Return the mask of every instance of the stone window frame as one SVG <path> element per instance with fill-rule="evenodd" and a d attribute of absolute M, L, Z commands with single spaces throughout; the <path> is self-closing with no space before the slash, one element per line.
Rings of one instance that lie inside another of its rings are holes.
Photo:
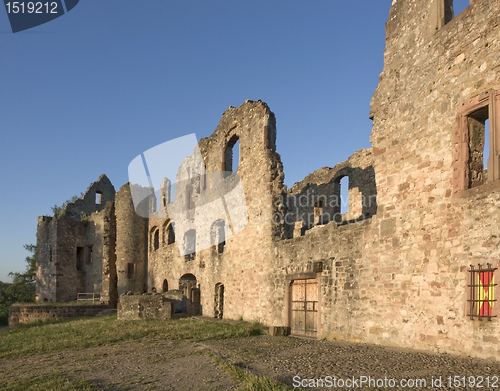
<path fill-rule="evenodd" d="M 487 183 L 496 182 L 500 179 L 500 88 L 497 90 L 491 89 L 481 94 L 474 97 L 460 106 L 458 114 L 457 124 L 454 141 L 455 154 L 453 164 L 453 193 L 454 197 L 459 196 L 472 189 L 469 184 L 470 169 L 469 166 L 469 141 L 470 137 L 469 118 L 476 113 L 488 107 L 489 132 L 484 138 L 489 137 L 489 155 L 487 163 L 487 181 L 479 186 L 483 186 Z"/>

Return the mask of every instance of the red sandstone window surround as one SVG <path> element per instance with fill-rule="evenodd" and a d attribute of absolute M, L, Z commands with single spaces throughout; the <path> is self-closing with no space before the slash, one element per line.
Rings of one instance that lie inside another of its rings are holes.
<path fill-rule="evenodd" d="M 453 164 L 453 193 L 481 185 L 487 182 L 499 181 L 500 177 L 500 88 L 498 91 L 490 90 L 461 105 L 459 109 L 457 130 L 455 134 L 454 144 L 455 148 L 455 156 Z M 489 156 L 487 160 L 487 170 L 485 170 L 483 155 Z M 489 142 L 489 151 L 484 151 L 485 146 Z M 486 121 L 490 122 L 486 133 Z"/>

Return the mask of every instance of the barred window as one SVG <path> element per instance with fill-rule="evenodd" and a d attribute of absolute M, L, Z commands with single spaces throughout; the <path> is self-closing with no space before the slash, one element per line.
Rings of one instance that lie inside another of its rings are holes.
<path fill-rule="evenodd" d="M 495 290 L 496 284 L 494 275 L 497 268 L 493 268 L 491 264 L 487 263 L 487 267 L 484 269 L 480 263 L 476 269 L 473 265 L 470 265 L 469 276 L 469 297 L 468 301 L 469 307 L 469 312 L 468 316 L 472 319 L 476 318 L 481 319 L 486 318 L 489 320 L 497 315 L 493 311 L 496 302 L 495 295 Z"/>

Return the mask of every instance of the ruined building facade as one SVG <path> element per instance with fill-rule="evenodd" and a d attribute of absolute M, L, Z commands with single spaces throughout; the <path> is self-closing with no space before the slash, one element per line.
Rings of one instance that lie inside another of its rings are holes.
<path fill-rule="evenodd" d="M 383 71 L 369 108 L 373 124 L 371 138 L 372 148 L 356 152 L 345 162 L 316 171 L 289 189 L 285 188 L 283 169 L 276 147 L 276 119 L 265 103 L 248 101 L 240 107 L 227 109 L 214 133 L 198 143 L 207 172 L 234 171 L 243 185 L 248 222 L 239 233 L 232 235 L 231 217 L 223 216 L 202 233 L 195 230 L 204 217 L 197 206 L 215 200 L 213 181 L 191 170 L 184 188 L 175 190 L 175 201 L 164 186 L 160 208 L 175 202 L 185 205 L 185 219 L 193 226 L 180 232 L 168 215 L 145 218 L 135 212 L 129 183 L 116 192 L 105 176 L 90 186 L 84 196 L 53 217 L 38 218 L 38 301 L 75 300 L 77 292 L 101 292 L 101 300 L 115 305 L 124 292 L 186 292 L 187 288 L 199 291 L 199 314 L 232 319 L 258 320 L 267 325 L 285 327 L 295 334 L 423 349 L 496 359 L 500 358 L 498 309 L 496 287 L 500 254 L 500 3 L 495 0 L 472 0 L 469 7 L 454 17 L 452 0 L 393 0 L 386 28 L 386 46 Z M 349 212 L 341 214 L 338 199 L 344 178 L 348 176 Z M 197 250 L 196 242 L 208 238 L 214 242 L 210 247 Z M 232 149 L 239 140 L 239 165 L 232 161 Z M 470 273 L 480 267 L 488 272 Z M 191 250 L 183 256 L 178 248 Z"/>

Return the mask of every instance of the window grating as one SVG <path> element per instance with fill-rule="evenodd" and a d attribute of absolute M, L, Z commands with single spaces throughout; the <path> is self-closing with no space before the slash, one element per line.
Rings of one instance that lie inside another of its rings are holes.
<path fill-rule="evenodd" d="M 494 273 L 498 268 L 493 268 L 491 264 L 487 263 L 487 267 L 483 268 L 481 264 L 478 264 L 478 268 L 474 268 L 474 266 L 470 264 L 470 284 L 468 285 L 470 297 L 468 301 L 469 303 L 469 315 L 471 319 L 478 318 L 481 320 L 484 318 L 490 319 L 497 316 L 493 314 L 493 308 L 496 301 L 494 297 L 495 283 Z"/>

